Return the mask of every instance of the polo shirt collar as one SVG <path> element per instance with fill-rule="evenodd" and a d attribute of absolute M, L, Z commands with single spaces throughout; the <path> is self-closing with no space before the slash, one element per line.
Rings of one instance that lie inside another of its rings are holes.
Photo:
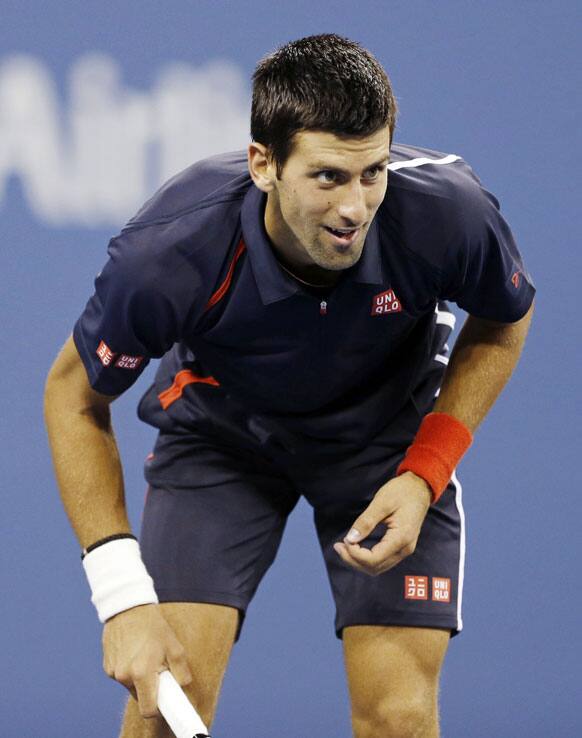
<path fill-rule="evenodd" d="M 241 211 L 242 236 L 248 251 L 258 288 L 263 304 L 268 304 L 290 297 L 300 291 L 300 285 L 285 273 L 276 258 L 264 227 L 264 213 L 267 196 L 252 183 L 244 198 Z M 383 279 L 379 235 L 377 220 L 375 218 L 369 229 L 362 254 L 358 262 L 345 273 L 344 280 L 367 284 L 383 284 Z"/>
<path fill-rule="evenodd" d="M 383 284 L 383 274 L 380 243 L 378 222 L 376 216 L 371 224 L 367 234 L 362 254 L 359 260 L 352 268 L 348 270 L 349 278 L 355 282 L 367 284 Z"/>
<path fill-rule="evenodd" d="M 267 196 L 252 183 L 244 198 L 241 211 L 241 222 L 243 239 L 247 248 L 252 268 L 263 304 L 269 304 L 289 297 L 297 293 L 300 288 L 298 283 L 286 274 L 280 266 L 274 254 L 264 226 L 264 213 Z"/>

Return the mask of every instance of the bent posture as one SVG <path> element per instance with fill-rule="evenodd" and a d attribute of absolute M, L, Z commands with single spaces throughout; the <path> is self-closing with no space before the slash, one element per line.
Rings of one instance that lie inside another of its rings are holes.
<path fill-rule="evenodd" d="M 46 418 L 61 496 L 81 546 L 94 603 L 103 623 L 104 671 L 131 691 L 121 737 L 162 738 L 170 735 L 156 709 L 157 674 L 168 667 L 183 686 L 205 722 L 211 724 L 231 648 L 240 634 L 246 609 L 279 546 L 286 519 L 302 494 L 310 503 L 336 606 L 335 631 L 343 643 L 355 738 L 434 738 L 439 735 L 437 701 L 439 675 L 450 637 L 462 630 L 464 527 L 460 488 L 454 470 L 518 360 L 531 316 L 534 289 L 498 204 L 461 157 L 393 142 L 397 106 L 386 74 L 375 58 L 354 42 L 329 34 L 293 41 L 259 62 L 254 77 L 249 150 L 221 155 L 195 164 L 166 183 L 109 244 L 109 260 L 96 281 L 95 291 L 51 370 L 46 388 Z M 149 485 L 138 546 L 126 515 L 121 465 L 111 425 L 109 404 L 135 382 L 150 358 L 162 358 L 154 381 L 139 403 L 139 417 L 160 431 L 144 472 Z M 448 299 L 470 314 L 451 353 L 448 342 L 455 322 Z"/>

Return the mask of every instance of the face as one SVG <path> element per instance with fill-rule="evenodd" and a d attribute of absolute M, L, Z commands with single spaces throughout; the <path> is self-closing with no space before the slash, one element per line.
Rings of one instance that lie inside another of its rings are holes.
<path fill-rule="evenodd" d="M 367 137 L 339 137 L 331 133 L 319 131 L 303 131 L 296 134 L 292 153 L 283 168 L 280 180 L 276 178 L 274 162 L 265 166 L 266 187 L 260 187 L 268 192 L 265 220 L 266 230 L 275 248 L 288 263 L 314 273 L 320 270 L 340 271 L 350 267 L 360 259 L 367 232 L 386 191 L 390 141 L 389 130 L 388 126 Z"/>

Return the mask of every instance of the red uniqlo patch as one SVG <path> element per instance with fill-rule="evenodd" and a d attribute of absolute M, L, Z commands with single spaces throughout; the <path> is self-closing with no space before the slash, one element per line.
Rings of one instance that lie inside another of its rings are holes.
<path fill-rule="evenodd" d="M 140 365 L 144 357 L 142 356 L 132 356 L 124 354 L 121 354 L 115 364 L 115 367 L 133 370 L 137 369 Z"/>
<path fill-rule="evenodd" d="M 451 582 L 450 578 L 432 577 L 432 600 L 438 602 L 449 603 L 451 600 Z"/>
<path fill-rule="evenodd" d="M 96 352 L 102 364 L 106 367 L 110 365 L 116 355 L 107 345 L 102 339 L 97 348 Z"/>
<path fill-rule="evenodd" d="M 520 273 L 517 271 L 512 275 L 511 280 L 512 283 L 516 289 L 519 287 L 520 279 Z"/>
<path fill-rule="evenodd" d="M 405 599 L 418 600 L 428 600 L 428 576 L 405 575 L 405 590 L 404 595 Z"/>
<path fill-rule="evenodd" d="M 372 303 L 372 309 L 371 314 L 372 316 L 381 315 L 398 312 L 402 311 L 402 306 L 394 291 L 390 289 L 386 291 L 374 296 Z"/>

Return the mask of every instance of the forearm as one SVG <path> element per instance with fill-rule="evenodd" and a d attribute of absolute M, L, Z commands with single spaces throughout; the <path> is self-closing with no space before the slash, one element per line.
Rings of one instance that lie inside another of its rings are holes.
<path fill-rule="evenodd" d="M 526 315 L 518 322 L 511 324 L 501 324 L 480 320 L 469 316 L 455 344 L 434 411 L 452 415 L 466 425 L 473 433 L 487 414 L 509 379 L 520 357 L 528 330 L 533 311 L 533 305 Z"/>
<path fill-rule="evenodd" d="M 45 397 L 45 417 L 54 466 L 63 504 L 72 526 L 82 547 L 86 547 L 97 540 L 114 533 L 128 532 L 130 527 L 125 505 L 122 470 L 118 451 L 111 424 L 109 408 L 105 407 L 98 410 L 71 397 L 68 387 L 49 376 Z"/>

